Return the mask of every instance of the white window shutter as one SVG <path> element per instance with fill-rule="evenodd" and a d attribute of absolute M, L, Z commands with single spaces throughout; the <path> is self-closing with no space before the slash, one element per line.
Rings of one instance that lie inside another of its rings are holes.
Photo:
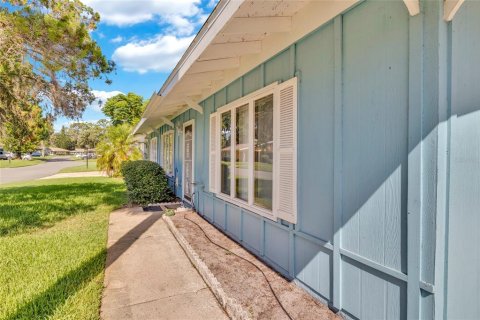
<path fill-rule="evenodd" d="M 217 161 L 217 151 L 216 153 L 217 145 L 217 122 L 216 120 L 217 116 L 215 112 L 210 115 L 210 128 L 209 151 L 209 188 L 210 192 L 216 192 L 216 183 Z"/>
<path fill-rule="evenodd" d="M 280 84 L 277 88 L 276 97 L 277 95 L 277 104 L 276 127 L 277 132 L 275 157 L 277 158 L 276 162 L 275 183 L 276 187 L 275 205 L 277 218 L 280 218 L 292 223 L 297 223 L 297 78 L 296 77 Z"/>

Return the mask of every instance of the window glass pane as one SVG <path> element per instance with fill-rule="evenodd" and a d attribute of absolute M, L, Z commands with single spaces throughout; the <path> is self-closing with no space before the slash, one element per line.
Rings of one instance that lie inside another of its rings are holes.
<path fill-rule="evenodd" d="M 235 173 L 235 196 L 240 199 L 248 202 L 248 153 L 248 118 L 248 103 L 236 109 L 236 127 L 235 152 L 236 156 Z"/>
<path fill-rule="evenodd" d="M 223 113 L 221 117 L 221 192 L 230 195 L 230 184 L 231 158 L 231 111 Z"/>
<path fill-rule="evenodd" d="M 255 205 L 272 210 L 272 194 L 273 185 L 272 181 L 273 155 L 273 94 L 270 95 L 255 101 L 255 122 L 254 133 L 255 131 L 254 142 L 255 151 L 254 158 L 254 201 Z"/>

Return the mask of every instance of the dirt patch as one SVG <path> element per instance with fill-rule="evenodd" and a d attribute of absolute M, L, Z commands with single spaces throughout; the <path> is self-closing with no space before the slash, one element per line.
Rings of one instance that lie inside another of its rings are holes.
<path fill-rule="evenodd" d="M 235 242 L 226 236 L 194 212 L 181 212 L 171 218 L 177 229 L 189 243 L 221 284 L 223 289 L 228 296 L 234 299 L 255 319 L 342 319 L 299 287 L 286 279 L 263 263 Z"/>

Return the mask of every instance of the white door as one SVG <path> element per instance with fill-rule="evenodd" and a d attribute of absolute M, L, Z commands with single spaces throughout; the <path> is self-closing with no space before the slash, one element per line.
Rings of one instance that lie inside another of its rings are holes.
<path fill-rule="evenodd" d="M 184 153 L 183 170 L 183 177 L 182 181 L 183 187 L 183 199 L 188 202 L 192 202 L 193 191 L 194 173 L 194 124 L 193 120 L 184 123 L 183 129 L 184 143 L 183 149 Z"/>

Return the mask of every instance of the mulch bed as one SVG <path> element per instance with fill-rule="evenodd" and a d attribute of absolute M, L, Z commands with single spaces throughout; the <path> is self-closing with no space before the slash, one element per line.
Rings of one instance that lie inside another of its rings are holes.
<path fill-rule="evenodd" d="M 180 212 L 171 218 L 176 227 L 207 266 L 220 283 L 228 296 L 235 299 L 250 315 L 254 319 L 343 319 L 338 315 L 334 314 L 328 307 L 316 300 L 302 289 L 286 279 L 266 265 L 235 242 L 226 236 L 194 212 Z M 210 240 L 219 245 L 233 252 L 232 253 L 213 244 Z M 236 254 L 251 262 L 250 263 L 236 256 Z"/>

